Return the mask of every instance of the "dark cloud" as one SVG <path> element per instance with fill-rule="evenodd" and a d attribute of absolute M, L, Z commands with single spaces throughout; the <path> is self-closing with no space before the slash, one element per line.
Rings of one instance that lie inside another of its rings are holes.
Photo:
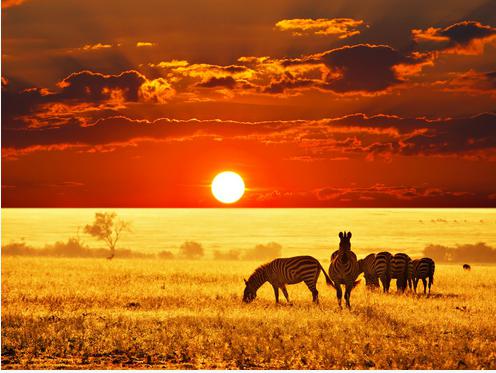
<path fill-rule="evenodd" d="M 12 152 L 20 151 L 39 150 L 52 147 L 92 147 L 96 146 L 133 143 L 148 140 L 173 140 L 192 139 L 199 137 L 242 139 L 273 144 L 280 143 L 290 143 L 308 150 L 308 156 L 319 158 L 328 156 L 336 157 L 338 153 L 363 154 L 370 159 L 377 155 L 389 159 L 395 155 L 413 156 L 418 155 L 494 157 L 496 150 L 496 113 L 486 113 L 474 117 L 436 120 L 405 118 L 383 115 L 368 117 L 362 114 L 356 114 L 339 118 L 310 121 L 279 121 L 257 122 L 158 119 L 154 121 L 136 120 L 120 116 L 99 120 L 92 124 L 81 125 L 77 123 L 56 127 L 14 129 L 6 127 L 2 128 L 3 148 Z"/>
<path fill-rule="evenodd" d="M 89 71 L 83 71 L 72 74 L 57 84 L 63 89 L 56 95 L 55 100 L 75 100 L 88 102 L 97 102 L 111 99 L 113 95 L 117 96 L 120 95 L 124 101 L 138 101 L 140 88 L 147 80 L 142 74 L 134 70 L 123 72 L 117 75 L 106 75 Z"/>
<path fill-rule="evenodd" d="M 204 82 L 198 84 L 199 87 L 210 88 L 224 88 L 233 89 L 236 85 L 236 81 L 233 77 L 229 76 L 225 77 L 212 77 L 207 80 Z"/>
<path fill-rule="evenodd" d="M 453 155 L 467 153 L 477 154 L 478 151 L 491 150 L 496 150 L 496 113 L 486 113 L 474 117 L 433 122 L 426 125 L 426 130 L 420 133 L 410 136 L 403 140 L 403 144 L 401 153 L 406 155 L 419 154 L 425 155 L 448 154 Z"/>
<path fill-rule="evenodd" d="M 473 21 L 463 21 L 444 28 L 439 28 L 431 27 L 425 30 L 417 29 L 412 30 L 412 34 L 415 41 L 420 42 L 429 42 L 433 44 L 432 49 L 443 51 L 450 53 L 469 54 L 479 54 L 482 52 L 484 45 L 494 40 L 496 36 L 496 28 Z"/>
<path fill-rule="evenodd" d="M 376 45 L 360 44 L 362 45 L 347 46 L 329 51 L 320 55 L 320 58 L 331 71 L 322 87 L 339 93 L 354 92 L 376 92 L 383 91 L 390 87 L 403 81 L 403 79 L 395 68 L 400 65 L 414 66 L 425 63 L 425 58 L 407 56 L 391 47 L 383 45 Z"/>
<path fill-rule="evenodd" d="M 59 91 L 53 92 L 46 89 L 33 88 L 17 92 L 9 90 L 8 86 L 2 87 L 2 106 L 6 109 L 2 110 L 2 122 L 5 127 L 13 128 L 27 125 L 32 127 L 36 127 L 76 123 L 76 118 L 84 112 L 92 118 L 96 117 L 97 112 L 101 115 L 107 111 L 122 108 L 126 103 L 142 101 L 157 102 L 163 102 L 170 96 L 172 89 L 163 78 L 150 80 L 137 71 L 132 70 L 123 72 L 117 75 L 108 75 L 87 71 L 73 73 L 58 83 Z"/>

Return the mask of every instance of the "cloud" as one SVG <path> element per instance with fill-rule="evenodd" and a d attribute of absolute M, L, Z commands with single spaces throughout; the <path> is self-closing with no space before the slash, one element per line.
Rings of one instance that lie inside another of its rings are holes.
<path fill-rule="evenodd" d="M 330 72 L 321 87 L 339 93 L 359 92 L 368 93 L 380 92 L 403 82 L 409 70 L 417 73 L 424 65 L 431 63 L 428 57 L 420 54 L 406 55 L 389 46 L 379 45 L 360 44 L 335 49 L 316 55 L 328 68 Z"/>
<path fill-rule="evenodd" d="M 205 81 L 198 84 L 199 87 L 210 88 L 224 88 L 233 89 L 236 85 L 236 80 L 230 76 L 225 76 L 227 77 L 211 77 L 209 78 Z"/>
<path fill-rule="evenodd" d="M 198 87 L 224 88 L 233 89 L 242 94 L 246 93 L 288 95 L 306 90 L 331 91 L 336 94 L 372 95 L 385 92 L 392 87 L 406 82 L 410 76 L 420 73 L 424 66 L 433 64 L 431 55 L 417 52 L 406 54 L 386 45 L 359 44 L 334 49 L 320 53 L 300 56 L 296 58 L 240 57 L 237 65 L 190 64 L 186 61 L 180 60 L 165 61 L 148 65 L 153 68 L 165 69 L 163 73 L 176 91 L 180 92 L 191 91 Z"/>
<path fill-rule="evenodd" d="M 151 42 L 144 42 L 140 41 L 136 43 L 136 47 L 150 47 L 155 46 L 158 44 Z"/>
<path fill-rule="evenodd" d="M 164 103 L 174 95 L 174 91 L 168 82 L 162 78 L 150 80 L 140 73 L 134 70 L 125 71 L 119 74 L 113 75 L 103 74 L 85 70 L 71 74 L 57 84 L 59 90 L 54 92 L 44 89 L 33 88 L 18 92 L 13 92 L 9 90 L 2 91 L 2 103 L 7 110 L 2 111 L 2 121 L 5 127 L 17 127 L 27 125 L 32 127 L 57 126 L 77 122 L 77 117 L 85 123 L 96 119 L 96 115 L 116 113 L 116 110 L 125 108 L 126 103 L 139 102 L 155 102 Z"/>
<path fill-rule="evenodd" d="M 463 191 L 451 190 L 430 186 L 398 185 L 388 185 L 377 183 L 372 185 L 352 185 L 344 187 L 332 186 L 325 186 L 311 190 L 260 190 L 252 192 L 244 198 L 249 199 L 250 206 L 276 206 L 281 207 L 288 206 L 325 207 L 342 207 L 359 206 L 363 207 L 386 206 L 392 207 L 399 206 L 419 207 L 426 206 L 439 205 L 440 201 L 450 206 L 470 205 L 474 201 L 481 200 L 488 201 L 487 195 L 479 195 Z"/>
<path fill-rule="evenodd" d="M 311 34 L 327 36 L 332 35 L 337 35 L 341 40 L 361 33 L 358 28 L 364 24 L 364 20 L 357 20 L 349 18 L 334 18 L 328 19 L 322 18 L 320 19 L 285 19 L 276 23 L 275 28 L 281 31 L 290 31 L 295 36 L 301 36 L 305 34 Z"/>
<path fill-rule="evenodd" d="M 477 55 L 482 53 L 486 44 L 496 41 L 496 28 L 473 21 L 462 21 L 444 28 L 431 27 L 425 30 L 419 29 L 413 29 L 412 34 L 414 41 L 421 43 L 428 43 L 432 44 L 432 49 L 445 53 L 472 55 Z"/>
<path fill-rule="evenodd" d="M 87 51 L 92 51 L 104 49 L 112 48 L 112 45 L 110 44 L 96 43 L 98 44 L 87 44 L 80 48 L 80 50 Z"/>
<path fill-rule="evenodd" d="M 485 113 L 473 117 L 430 120 L 423 118 L 404 118 L 397 116 L 385 115 L 367 116 L 363 114 L 355 114 L 342 117 L 310 120 L 248 122 L 221 120 L 176 120 L 163 118 L 152 121 L 127 118 L 123 116 L 113 116 L 90 123 L 81 124 L 76 121 L 59 127 L 17 128 L 2 127 L 3 145 L 3 156 L 13 158 L 33 151 L 65 149 L 72 147 L 94 151 L 96 147 L 124 146 L 144 141 L 169 141 L 201 138 L 249 141 L 271 145 L 278 144 L 292 144 L 294 153 L 289 156 L 297 157 L 304 152 L 306 161 L 322 159 L 333 159 L 337 157 L 364 156 L 371 161 L 375 156 L 390 159 L 396 155 L 409 156 L 449 156 L 486 159 L 494 159 L 496 151 L 496 113 Z"/>
<path fill-rule="evenodd" d="M 449 78 L 432 83 L 432 86 L 436 86 L 445 91 L 466 93 L 474 95 L 481 95 L 488 94 L 496 97 L 496 71 L 484 72 L 479 72 L 471 69 L 465 72 L 457 73 L 449 73 Z"/>

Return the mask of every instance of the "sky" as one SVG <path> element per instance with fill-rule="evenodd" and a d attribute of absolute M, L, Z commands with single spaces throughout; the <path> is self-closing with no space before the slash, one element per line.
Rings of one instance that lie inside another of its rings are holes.
<path fill-rule="evenodd" d="M 227 169 L 240 173 L 248 189 L 236 206 L 245 207 L 496 207 L 496 2 L 484 0 L 397 1 L 305 0 L 242 1 L 212 0 L 159 1 L 2 0 L 2 207 L 213 207 L 221 205 L 211 196 L 210 183 L 216 174 Z"/>

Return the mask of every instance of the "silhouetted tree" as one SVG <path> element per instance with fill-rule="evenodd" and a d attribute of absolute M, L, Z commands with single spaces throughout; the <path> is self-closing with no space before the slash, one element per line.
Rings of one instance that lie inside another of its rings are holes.
<path fill-rule="evenodd" d="M 98 240 L 105 242 L 110 250 L 110 256 L 106 259 L 112 259 L 115 255 L 115 251 L 117 243 L 123 232 L 130 231 L 130 223 L 128 222 L 117 219 L 117 214 L 114 212 L 105 212 L 101 213 L 96 213 L 94 222 L 90 225 L 85 225 L 84 232 L 94 237 Z"/>

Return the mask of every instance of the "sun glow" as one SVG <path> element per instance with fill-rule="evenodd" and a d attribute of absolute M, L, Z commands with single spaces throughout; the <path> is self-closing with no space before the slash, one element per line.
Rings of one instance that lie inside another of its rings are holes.
<path fill-rule="evenodd" d="M 212 182 L 211 187 L 212 193 L 217 200 L 223 203 L 229 204 L 238 201 L 243 195 L 245 191 L 245 185 L 243 180 L 240 175 L 234 172 L 230 171 L 226 171 L 220 173 L 216 175 Z"/>

